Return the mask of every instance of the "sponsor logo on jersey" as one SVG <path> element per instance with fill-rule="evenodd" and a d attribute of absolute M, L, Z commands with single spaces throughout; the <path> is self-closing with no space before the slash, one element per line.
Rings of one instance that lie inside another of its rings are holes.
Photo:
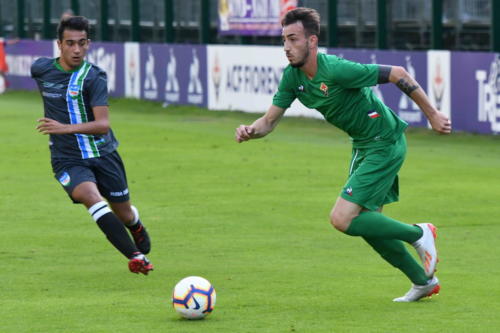
<path fill-rule="evenodd" d="M 320 86 L 320 90 L 323 92 L 324 96 L 328 96 L 328 87 L 325 83 L 321 82 Z"/>
<path fill-rule="evenodd" d="M 64 85 L 62 84 L 55 83 L 44 81 L 42 84 L 44 88 L 50 88 L 59 89 L 63 89 L 64 87 Z"/>
<path fill-rule="evenodd" d="M 69 174 L 66 172 L 64 172 L 59 178 L 59 182 L 64 186 L 68 186 L 70 184 L 71 180 Z"/>
<path fill-rule="evenodd" d="M 44 91 L 43 90 L 42 94 L 44 97 L 51 98 L 58 98 L 62 97 L 62 94 L 58 93 L 52 93 Z"/>
<path fill-rule="evenodd" d="M 80 89 L 80 86 L 76 84 L 70 84 L 68 88 L 68 94 L 72 97 L 70 98 L 76 99 L 78 97 Z"/>
<path fill-rule="evenodd" d="M 304 87 L 305 86 L 301 85 L 296 89 L 300 92 L 304 92 Z"/>
<path fill-rule="evenodd" d="M 368 116 L 371 118 L 376 118 L 380 116 L 380 114 L 374 110 L 370 110 L 372 111 L 368 111 Z"/>

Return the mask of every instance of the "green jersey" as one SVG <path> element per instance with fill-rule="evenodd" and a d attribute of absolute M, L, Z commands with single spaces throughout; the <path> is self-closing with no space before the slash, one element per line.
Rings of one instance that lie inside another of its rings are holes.
<path fill-rule="evenodd" d="M 388 107 L 378 99 L 369 87 L 376 85 L 379 77 L 379 66 L 375 64 L 362 64 L 349 61 L 336 56 L 317 53 L 317 73 L 311 80 L 298 68 L 287 66 L 284 71 L 278 90 L 273 99 L 273 104 L 286 110 L 297 97 L 306 107 L 318 110 L 327 121 L 350 135 L 354 148 L 376 147 L 395 142 L 409 125 L 401 119 Z"/>

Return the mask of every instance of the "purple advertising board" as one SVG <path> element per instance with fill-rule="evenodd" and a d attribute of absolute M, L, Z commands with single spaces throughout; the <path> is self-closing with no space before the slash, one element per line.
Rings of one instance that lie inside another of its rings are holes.
<path fill-rule="evenodd" d="M 32 41 L 22 40 L 18 43 L 8 46 L 7 53 L 7 60 L 9 67 L 9 71 L 7 78 L 9 84 L 9 88 L 15 90 L 33 90 L 37 89 L 35 82 L 31 79 L 30 68 L 32 63 L 39 57 L 53 57 L 58 53 L 55 42 L 51 41 Z M 124 57 L 123 44 L 119 43 L 97 43 L 92 43 L 87 55 L 87 60 L 103 69 L 107 73 L 108 81 L 108 91 L 111 96 L 120 97 L 124 95 L 124 82 L 123 78 L 124 74 L 123 70 L 124 66 L 123 61 Z"/>
<path fill-rule="evenodd" d="M 87 61 L 99 67 L 107 73 L 108 92 L 110 96 L 117 97 L 123 97 L 125 91 L 124 74 L 124 44 L 120 43 L 113 43 L 93 42 L 91 45 L 86 58 Z"/>
<path fill-rule="evenodd" d="M 206 47 L 195 45 L 153 44 L 140 44 L 141 79 L 141 98 L 151 100 L 162 102 L 166 104 L 192 104 L 206 107 L 208 103 L 207 98 L 207 64 Z"/>
<path fill-rule="evenodd" d="M 54 44 L 52 41 L 37 41 L 21 40 L 17 43 L 6 46 L 6 57 L 9 68 L 7 79 L 9 89 L 16 90 L 36 90 L 37 88 L 35 81 L 31 77 L 31 65 L 37 58 L 44 57 L 52 57 Z"/>
<path fill-rule="evenodd" d="M 362 63 L 384 64 L 404 67 L 419 83 L 421 87 L 425 90 L 427 89 L 427 56 L 426 52 L 411 51 L 389 51 L 367 50 L 335 49 L 329 49 L 327 53 L 336 55 L 351 61 Z M 372 88 L 375 94 L 398 115 L 412 126 L 419 127 L 427 127 L 427 119 L 414 102 L 398 88 L 391 84 L 385 85 L 378 85 Z"/>
<path fill-rule="evenodd" d="M 219 0 L 219 35 L 259 35 L 280 36 L 282 28 L 280 22 L 281 7 L 285 5 L 278 0 Z"/>
<path fill-rule="evenodd" d="M 500 59 L 498 54 L 491 53 L 453 52 L 451 58 L 452 114 L 453 129 L 457 130 L 478 133 L 500 133 Z"/>
<path fill-rule="evenodd" d="M 433 57 L 432 52 L 388 51 L 341 49 L 329 49 L 328 53 L 337 55 L 346 59 L 362 63 L 373 63 L 403 66 L 417 80 L 424 90 L 428 91 L 428 77 L 435 78 L 427 70 L 434 68 L 442 68 L 435 79 L 446 79 L 446 74 L 450 83 L 445 85 L 451 92 L 449 112 L 454 130 L 488 134 L 500 132 L 500 56 L 494 53 L 464 52 L 450 52 L 449 61 L 445 57 L 431 66 Z M 125 96 L 126 73 L 137 68 L 137 93 L 132 96 L 168 104 L 191 104 L 206 107 L 208 102 L 207 74 L 207 47 L 203 45 L 151 44 L 137 44 L 137 58 L 126 66 L 125 44 L 119 43 L 101 43 L 92 43 L 86 59 L 106 71 L 108 76 L 108 88 L 110 96 L 121 97 Z M 36 86 L 30 75 L 30 68 L 33 61 L 40 57 L 52 57 L 58 53 L 54 41 L 36 41 L 22 40 L 6 47 L 9 70 L 7 78 L 11 90 L 35 90 Z M 427 127 L 427 120 L 416 104 L 392 84 L 377 85 L 372 88 L 379 98 L 412 126 Z M 443 70 L 445 63 L 449 63 L 449 73 Z M 135 62 L 141 65 L 134 67 Z"/>

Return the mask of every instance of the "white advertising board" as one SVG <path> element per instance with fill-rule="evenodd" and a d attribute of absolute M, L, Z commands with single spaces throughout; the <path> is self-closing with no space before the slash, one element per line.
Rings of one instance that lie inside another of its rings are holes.
<path fill-rule="evenodd" d="M 428 90 L 428 95 L 431 102 L 436 108 L 451 118 L 451 73 L 450 69 L 451 63 L 451 51 L 440 51 L 432 50 L 427 52 L 427 56 L 428 62 L 427 66 Z"/>
<path fill-rule="evenodd" d="M 272 103 L 273 97 L 278 88 L 284 68 L 288 65 L 288 61 L 281 46 L 223 46 L 209 45 L 207 52 L 208 80 L 208 108 L 212 110 L 228 110 L 265 113 Z M 296 100 L 286 112 L 285 115 L 292 116 L 302 116 L 320 118 L 324 118 L 318 111 L 309 109 Z"/>

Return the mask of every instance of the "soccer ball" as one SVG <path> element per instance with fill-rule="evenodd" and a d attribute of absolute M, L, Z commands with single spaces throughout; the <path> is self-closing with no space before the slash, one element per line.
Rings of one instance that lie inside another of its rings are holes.
<path fill-rule="evenodd" d="M 213 311 L 216 301 L 216 294 L 215 290 L 209 281 L 201 277 L 195 276 L 189 276 L 178 282 L 174 288 L 172 298 L 172 303 L 175 310 L 182 316 L 188 319 L 202 319 Z"/>

